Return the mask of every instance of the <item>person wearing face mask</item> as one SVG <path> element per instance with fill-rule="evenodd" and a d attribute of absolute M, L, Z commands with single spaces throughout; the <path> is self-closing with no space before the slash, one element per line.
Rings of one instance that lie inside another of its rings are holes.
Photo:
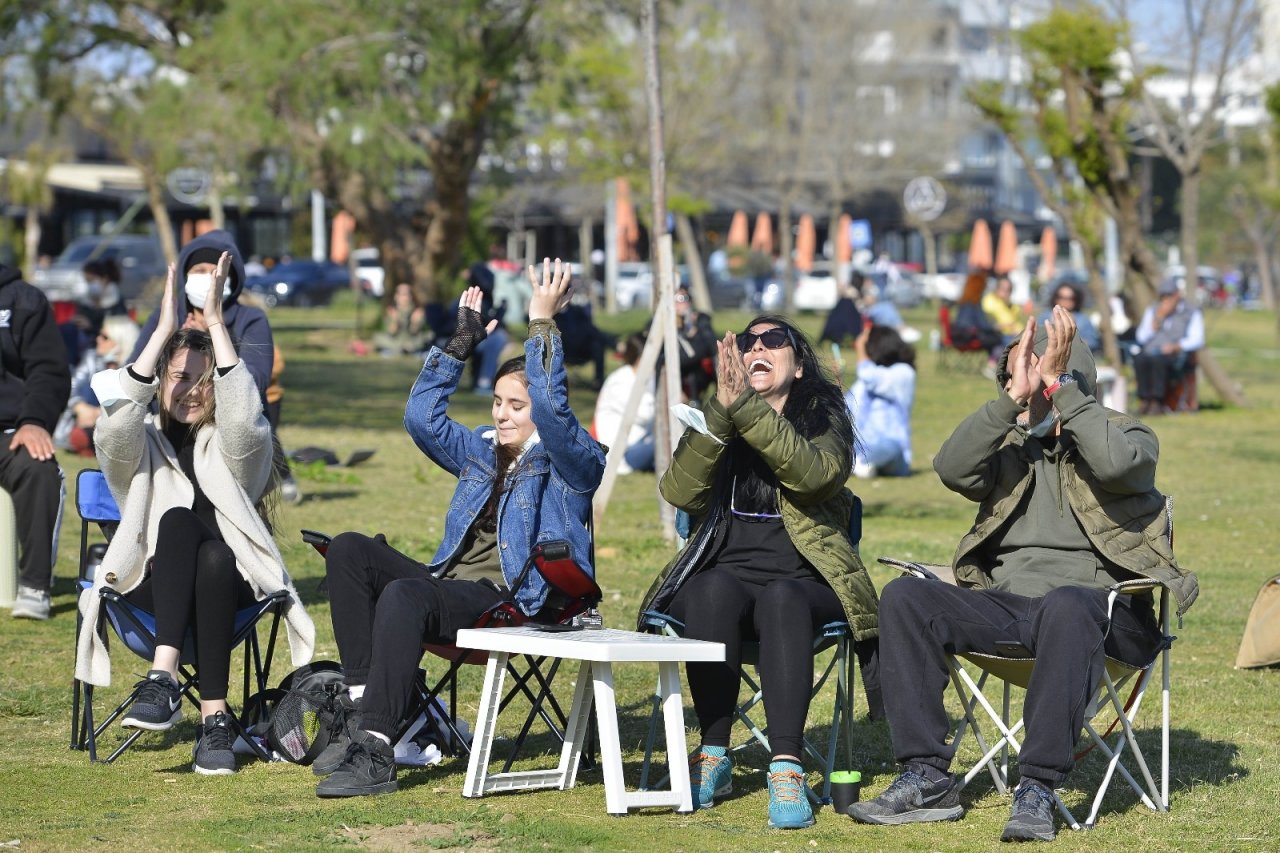
<path fill-rule="evenodd" d="M 470 287 L 460 298 L 456 329 L 445 349 L 431 348 L 406 405 L 405 426 L 417 446 L 435 463 L 459 480 L 446 514 L 443 539 L 429 563 L 422 563 L 392 548 L 384 538 L 345 532 L 333 539 L 326 553 L 326 570 L 334 629 L 346 685 L 343 713 L 336 716 L 330 744 L 313 762 L 314 774 L 327 777 L 316 788 L 319 797 L 346 797 L 388 793 L 398 788 L 392 740 L 407 715 L 423 643 L 452 644 L 459 629 L 472 627 L 481 615 L 508 595 L 538 541 L 565 540 L 572 560 L 592 574 L 589 526 L 592 498 L 605 470 L 604 450 L 576 420 L 568 404 L 563 341 L 553 319 L 570 297 L 570 270 L 557 259 L 554 270 L 545 260 L 540 278 L 530 266 L 529 336 L 523 356 L 507 361 L 497 370 L 492 389 L 492 425 L 469 429 L 449 418 L 448 407 L 472 351 L 499 325 L 482 317 L 483 294 L 479 287 Z M 514 604 L 532 618 L 541 610 L 549 591 L 541 577 L 531 573 L 515 594 Z"/>
<path fill-rule="evenodd" d="M 232 341 L 256 385 L 265 405 L 266 388 L 270 385 L 274 355 L 274 343 L 270 324 L 264 311 L 257 307 L 237 303 L 246 278 L 241 255 L 231 235 L 224 230 L 212 230 L 188 242 L 179 253 L 174 307 L 180 328 L 206 330 L 206 313 L 212 275 L 220 256 L 225 252 L 230 256 L 229 273 L 222 288 L 221 313 Z M 153 335 L 160 312 L 154 310 L 143 328 L 129 361 L 137 360 Z"/>
<path fill-rule="evenodd" d="M 79 597 L 83 619 L 77 643 L 76 677 L 93 685 L 108 685 L 111 678 L 110 657 L 99 628 L 100 591 L 107 585 L 156 617 L 156 647 L 149 672 L 135 687 L 137 698 L 121 722 L 124 727 L 166 732 L 182 719 L 183 698 L 178 686 L 179 658 L 189 631 L 193 635 L 199 676 L 200 717 L 192 769 L 203 776 L 235 773 L 234 739 L 226 703 L 235 612 L 280 589 L 289 590 L 285 619 L 294 666 L 310 661 L 315 631 L 290 580 L 269 527 L 267 502 L 276 485 L 271 433 L 254 383 L 235 349 L 218 301 L 203 314 L 206 329 L 178 328 L 175 268 L 171 266 L 151 338 L 135 362 L 94 378 L 103 412 L 94 430 L 97 458 L 111 491 L 120 505 L 121 521 L 90 587 Z M 231 255 L 223 252 L 215 268 L 214 283 L 220 286 L 230 273 Z M 158 415 L 148 413 L 153 400 L 158 402 Z"/>
<path fill-rule="evenodd" d="M 728 333 L 717 345 L 717 389 L 704 408 L 708 433 L 686 430 L 659 485 L 663 498 L 693 516 L 695 526 L 685 547 L 652 584 L 639 610 L 669 613 L 685 625 L 684 637 L 724 643 L 725 662 L 688 665 L 688 681 L 701 732 L 701 745 L 690 758 L 694 809 L 710 808 L 732 789 L 732 761 L 727 749 L 739 692 L 743 642 L 759 639 L 759 668 L 772 755 L 766 778 L 769 791 L 768 820 L 773 828 L 807 828 L 816 821 L 806 793 L 802 766 L 803 736 L 813 682 L 813 639 L 818 628 L 830 622 L 847 621 L 852 628 L 870 703 L 878 715 L 873 661 L 877 619 L 875 589 L 848 536 L 854 497 L 845 485 L 854 461 L 854 429 L 839 386 L 818 360 L 810 341 L 786 319 L 768 314 L 754 319 L 741 334 Z"/>
<path fill-rule="evenodd" d="M 1108 585 L 1143 576 L 1170 586 L 1181 616 L 1199 594 L 1196 576 L 1180 568 L 1165 537 L 1165 497 L 1154 486 L 1159 449 L 1155 432 L 1135 418 L 1104 408 L 1095 397 L 1096 368 L 1088 346 L 1078 339 L 1071 309 L 1057 304 L 1046 328 L 1029 319 L 1019 340 L 1005 351 L 998 370 L 999 395 L 964 420 L 936 454 L 933 465 L 944 485 L 980 505 L 974 525 L 962 539 L 952 560 L 958 586 L 906 576 L 887 583 L 880 601 L 880 654 L 882 686 L 895 755 L 904 770 L 882 795 L 849 807 L 849 815 L 861 823 L 887 825 L 959 819 L 965 813 L 957 794 L 962 781 L 950 773 L 949 721 L 942 697 L 949 681 L 946 653 L 1004 653 L 1008 644 L 1018 645 L 1037 660 L 1024 703 L 1026 734 L 1018 759 L 1021 778 L 1002 841 L 1051 840 L 1055 835 L 1053 791 L 1070 773 L 1087 703 L 1107 656 L 1138 666 L 1149 661 L 1162 640 L 1150 595 L 1118 597 L 1108 609 Z"/>

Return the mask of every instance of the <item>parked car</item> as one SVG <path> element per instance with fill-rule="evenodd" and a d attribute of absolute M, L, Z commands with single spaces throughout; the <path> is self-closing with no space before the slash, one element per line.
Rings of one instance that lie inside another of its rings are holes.
<path fill-rule="evenodd" d="M 366 247 L 353 250 L 352 255 L 355 267 L 355 274 L 361 285 L 363 292 L 375 298 L 381 298 L 385 292 L 385 270 L 381 264 L 380 253 L 377 248 Z"/>
<path fill-rule="evenodd" d="M 621 262 L 618 266 L 618 273 L 615 293 L 618 310 L 628 310 L 634 308 L 646 308 L 650 306 L 652 298 L 653 276 L 648 264 L 640 262 Z"/>
<path fill-rule="evenodd" d="M 246 282 L 246 288 L 260 296 L 268 306 L 285 305 L 304 307 L 330 304 L 335 293 L 350 287 L 351 279 L 347 267 L 328 261 L 299 260 L 276 265 L 263 276 L 250 277 Z"/>
<path fill-rule="evenodd" d="M 50 301 L 76 301 L 85 297 L 87 288 L 82 272 L 83 265 L 91 259 L 113 260 L 118 266 L 121 275 L 120 290 L 124 300 L 136 300 L 148 283 L 155 279 L 163 279 L 166 273 L 166 263 L 158 237 L 142 235 L 118 235 L 113 237 L 87 236 L 74 239 L 48 269 L 36 269 L 32 283 L 43 290 Z"/>
<path fill-rule="evenodd" d="M 816 264 L 808 273 L 797 270 L 796 284 L 793 303 L 796 310 L 803 311 L 829 311 L 838 303 L 839 291 L 837 281 L 829 265 Z"/>
<path fill-rule="evenodd" d="M 713 310 L 750 310 L 752 306 L 752 296 L 754 292 L 754 284 L 750 279 L 719 274 L 708 274 L 707 279 L 709 296 Z"/>

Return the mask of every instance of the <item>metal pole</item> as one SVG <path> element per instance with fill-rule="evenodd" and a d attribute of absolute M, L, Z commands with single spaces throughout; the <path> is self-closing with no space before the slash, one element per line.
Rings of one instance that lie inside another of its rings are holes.
<path fill-rule="evenodd" d="M 322 262 L 326 259 L 327 251 L 325 229 L 325 206 L 324 197 L 321 191 L 314 188 L 311 192 L 312 257 L 315 262 Z"/>

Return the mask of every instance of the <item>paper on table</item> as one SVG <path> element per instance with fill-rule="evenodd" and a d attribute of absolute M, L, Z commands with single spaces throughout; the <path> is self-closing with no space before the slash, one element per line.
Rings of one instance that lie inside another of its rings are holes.
<path fill-rule="evenodd" d="M 673 416 L 683 425 L 707 436 L 720 444 L 725 443 L 708 429 L 704 414 L 700 411 L 686 404 L 681 403 L 671 406 L 671 410 Z"/>

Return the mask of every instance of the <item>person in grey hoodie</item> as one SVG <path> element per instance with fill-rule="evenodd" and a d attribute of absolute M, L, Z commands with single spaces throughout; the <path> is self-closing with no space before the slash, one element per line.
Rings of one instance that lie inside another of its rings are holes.
<path fill-rule="evenodd" d="M 273 336 L 267 316 L 261 308 L 237 303 L 246 279 L 244 262 L 231 234 L 223 230 L 213 230 L 195 238 L 182 247 L 177 265 L 179 293 L 175 295 L 180 327 L 207 331 L 204 318 L 204 308 L 212 275 L 223 251 L 231 254 L 230 273 L 222 295 L 223 318 L 236 350 L 254 380 L 265 405 L 265 392 L 270 383 L 274 356 Z M 153 334 L 160 312 L 154 311 L 143 328 L 129 360 L 129 364 L 137 360 Z"/>
<path fill-rule="evenodd" d="M 1026 735 L 1019 757 L 1020 782 L 1002 840 L 1051 840 L 1055 837 L 1053 789 L 1068 778 L 1086 707 L 1108 656 L 1138 667 L 1150 661 L 1162 643 L 1151 595 L 1119 596 L 1109 608 L 1109 585 L 1144 576 L 1169 586 L 1181 616 L 1199 593 L 1194 575 L 1179 568 L 1166 537 L 1165 497 L 1154 487 L 1159 445 L 1155 434 L 1137 419 L 1103 408 L 1095 397 L 1096 369 L 1088 347 L 1078 340 L 1072 313 L 1057 305 L 1048 324 L 1037 332 L 1033 319 L 1000 361 L 997 378 L 1001 393 L 964 420 L 935 456 L 934 467 L 945 486 L 980 504 L 974 525 L 958 546 L 953 562 L 957 585 L 906 576 L 892 581 L 883 590 L 879 611 L 882 690 L 896 757 L 905 769 L 881 796 L 849 807 L 849 815 L 859 822 L 884 825 L 960 819 L 957 778 L 948 771 L 954 752 L 943 697 L 948 680 L 947 653 L 1020 654 L 1037 660 L 1023 707 Z"/>

